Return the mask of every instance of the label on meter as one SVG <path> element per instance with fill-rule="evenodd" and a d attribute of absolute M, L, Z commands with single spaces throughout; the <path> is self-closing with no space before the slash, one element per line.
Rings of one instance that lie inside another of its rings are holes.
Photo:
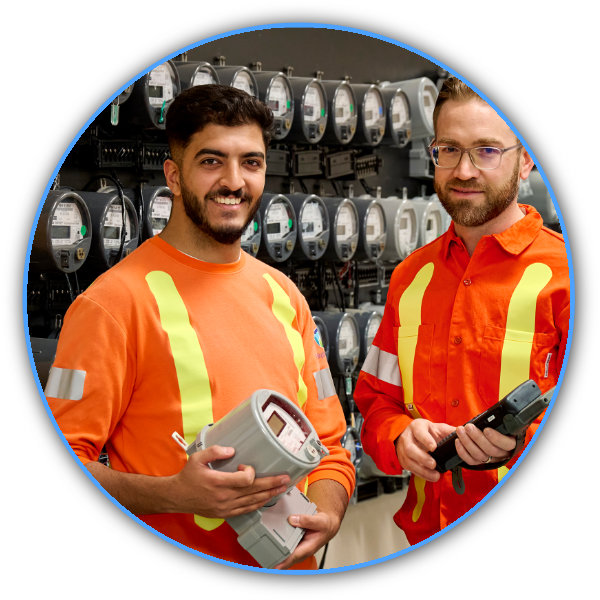
<path fill-rule="evenodd" d="M 296 454 L 299 451 L 307 437 L 307 435 L 287 412 L 282 410 L 279 406 L 274 403 L 269 403 L 263 412 L 265 420 L 283 447 Z"/>
<path fill-rule="evenodd" d="M 104 222 L 104 245 L 106 249 L 118 249 L 120 245 L 121 231 L 123 224 L 122 206 L 113 203 L 108 209 Z M 130 218 L 128 213 L 126 210 L 125 217 L 125 241 L 129 241 L 131 238 L 131 227 Z"/>

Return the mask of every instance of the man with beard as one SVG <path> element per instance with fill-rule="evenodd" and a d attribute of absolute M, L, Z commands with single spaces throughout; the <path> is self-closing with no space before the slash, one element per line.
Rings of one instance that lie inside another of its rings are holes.
<path fill-rule="evenodd" d="M 406 500 L 393 519 L 404 531 L 410 544 L 417 544 L 461 517 L 489 493 L 516 461 L 521 451 L 514 438 L 488 428 L 481 431 L 468 422 L 523 382 L 533 378 L 543 392 L 557 384 L 567 343 L 570 306 L 567 256 L 562 236 L 542 226 L 542 218 L 532 207 L 518 204 L 519 179 L 526 179 L 533 166 L 532 159 L 500 116 L 462 81 L 452 77 L 443 83 L 434 112 L 435 138 L 429 148 L 435 167 L 434 184 L 438 197 L 453 220 L 447 233 L 413 253 L 395 269 L 390 283 L 383 320 L 360 373 L 354 398 L 364 418 L 362 438 L 364 448 L 383 472 L 400 475 L 405 469 L 412 473 Z M 457 430 L 456 450 L 468 468 L 462 471 L 464 494 L 457 493 L 451 471 L 440 475 L 430 454 L 440 440 Z M 536 430 L 540 419 L 527 430 L 526 444 Z"/>
<path fill-rule="evenodd" d="M 164 174 L 174 197 L 170 220 L 161 234 L 149 240 L 94 282 L 71 306 L 66 316 L 46 393 L 56 420 L 74 452 L 108 493 L 150 527 L 187 547 L 234 563 L 259 565 L 237 542 L 237 535 L 224 519 L 254 511 L 288 488 L 288 475 L 257 477 L 251 465 L 230 474 L 211 469 L 209 463 L 234 456 L 233 447 L 211 446 L 189 456 L 171 437 L 174 431 L 182 434 L 189 445 L 203 427 L 222 418 L 258 389 L 275 390 L 300 406 L 330 453 L 299 487 L 318 507 L 316 515 L 290 515 L 290 524 L 307 529 L 297 549 L 277 568 L 316 569 L 314 553 L 337 533 L 354 485 L 354 468 L 340 442 L 346 424 L 322 348 L 315 340 L 316 327 L 305 299 L 286 276 L 241 251 L 241 235 L 258 209 L 265 182 L 267 148 L 273 119 L 269 109 L 246 93 L 226 85 L 195 86 L 178 95 L 167 112 L 166 131 L 172 158 L 164 163 Z M 104 446 L 110 461 L 110 468 L 97 461 Z"/>

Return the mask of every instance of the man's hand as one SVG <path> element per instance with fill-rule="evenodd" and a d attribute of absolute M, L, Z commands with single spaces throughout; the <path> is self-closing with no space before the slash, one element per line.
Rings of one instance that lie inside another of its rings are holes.
<path fill-rule="evenodd" d="M 429 452 L 435 450 L 439 441 L 453 432 L 456 428 L 444 423 L 434 423 L 424 419 L 420 418 L 412 421 L 409 425 L 396 440 L 396 449 L 399 461 L 403 468 L 428 481 L 437 482 L 442 474 L 435 470 L 436 462 Z"/>
<path fill-rule="evenodd" d="M 457 438 L 455 442 L 458 455 L 464 462 L 472 466 L 502 461 L 509 457 L 510 453 L 516 446 L 516 441 L 515 437 L 501 434 L 495 430 L 490 428 L 486 428 L 482 431 L 473 424 L 469 423 L 464 426 L 457 427 Z"/>

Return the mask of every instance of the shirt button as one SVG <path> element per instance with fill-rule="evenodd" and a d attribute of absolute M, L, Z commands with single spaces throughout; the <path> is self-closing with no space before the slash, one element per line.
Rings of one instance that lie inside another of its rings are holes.
<path fill-rule="evenodd" d="M 463 282 L 464 285 L 466 286 L 470 286 L 472 282 L 471 281 L 470 279 L 465 279 Z"/>
<path fill-rule="evenodd" d="M 451 406 L 453 407 L 457 407 L 459 404 L 459 400 L 457 399 L 453 399 L 451 402 Z"/>
<path fill-rule="evenodd" d="M 455 336 L 453 340 L 454 344 L 458 345 L 462 343 L 462 338 L 459 336 Z"/>

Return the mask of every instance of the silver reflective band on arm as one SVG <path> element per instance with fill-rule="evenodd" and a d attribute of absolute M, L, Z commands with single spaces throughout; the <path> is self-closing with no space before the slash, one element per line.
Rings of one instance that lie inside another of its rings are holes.
<path fill-rule="evenodd" d="M 398 362 L 398 357 L 394 354 L 386 352 L 373 345 L 370 350 L 365 359 L 361 370 L 376 377 L 377 379 L 401 388 L 401 377 Z"/>
<path fill-rule="evenodd" d="M 323 400 L 327 398 L 336 394 L 336 390 L 335 387 L 330 370 L 328 368 L 315 372 L 314 375 L 315 381 L 317 386 L 318 394 L 318 399 Z"/>
<path fill-rule="evenodd" d="M 82 399 L 86 372 L 81 370 L 75 370 L 52 367 L 50 370 L 46 387 L 44 392 L 46 396 L 66 400 L 72 400 L 77 401 Z"/>

